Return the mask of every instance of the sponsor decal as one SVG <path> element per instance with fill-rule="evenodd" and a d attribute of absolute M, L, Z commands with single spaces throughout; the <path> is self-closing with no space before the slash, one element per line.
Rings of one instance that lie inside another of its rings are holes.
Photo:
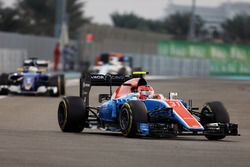
<path fill-rule="evenodd" d="M 93 75 L 92 74 L 91 79 L 105 79 L 105 76 L 103 75 Z"/>

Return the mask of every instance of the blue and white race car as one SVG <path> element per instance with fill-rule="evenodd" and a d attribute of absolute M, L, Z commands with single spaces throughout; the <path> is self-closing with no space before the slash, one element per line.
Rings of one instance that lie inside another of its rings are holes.
<path fill-rule="evenodd" d="M 4 74 L 0 75 L 0 95 L 6 95 L 10 93 L 15 94 L 48 94 L 51 96 L 57 96 L 64 95 L 65 93 L 65 86 L 64 75 L 62 74 L 57 74 L 49 73 L 48 70 L 48 65 L 47 61 L 41 60 L 39 60 L 35 58 L 30 58 L 32 59 L 25 60 L 23 65 L 24 66 L 17 69 L 17 72 L 9 74 Z"/>
<path fill-rule="evenodd" d="M 81 78 L 80 85 L 80 97 L 74 96 L 64 97 L 60 103 L 58 109 L 58 122 L 60 127 L 63 132 L 76 132 L 80 133 L 84 128 L 88 128 L 96 125 L 100 128 L 115 132 L 120 131 L 125 137 L 148 136 L 156 136 L 160 137 L 181 135 L 185 134 L 194 135 L 203 135 L 210 140 L 217 140 L 222 139 L 229 135 L 238 135 L 238 125 L 230 122 L 229 116 L 223 104 L 219 102 L 207 102 L 200 112 L 197 112 L 198 108 L 194 108 L 190 100 L 188 104 L 183 100 L 177 97 L 177 93 L 169 93 L 169 97 L 165 97 L 161 94 L 156 94 L 152 88 L 143 77 L 144 72 L 134 72 L 132 76 L 114 75 L 87 74 Z M 91 107 L 89 104 L 89 94 L 92 86 L 106 86 L 110 87 L 110 94 L 100 94 L 99 97 L 100 106 L 96 107 Z M 118 88 L 112 94 L 112 86 L 118 86 Z"/>

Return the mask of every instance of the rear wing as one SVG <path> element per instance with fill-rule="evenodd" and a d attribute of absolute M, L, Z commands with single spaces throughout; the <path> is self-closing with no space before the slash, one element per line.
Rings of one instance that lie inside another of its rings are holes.
<path fill-rule="evenodd" d="M 42 60 L 37 60 L 37 63 L 38 67 L 43 68 L 48 68 L 48 61 Z"/>
<path fill-rule="evenodd" d="M 29 58 L 31 59 L 24 60 L 23 65 L 25 67 L 34 66 L 38 66 L 40 68 L 48 68 L 48 61 L 44 60 L 39 60 L 36 58 Z"/>
<path fill-rule="evenodd" d="M 112 92 L 111 86 L 119 86 L 123 84 L 125 82 L 133 78 L 132 76 L 120 75 L 113 75 L 109 74 L 105 75 L 99 74 L 83 74 L 80 80 L 80 97 L 82 98 L 85 105 L 85 107 L 89 106 L 89 93 L 91 89 L 92 86 L 109 86 L 110 88 L 110 95 Z"/>

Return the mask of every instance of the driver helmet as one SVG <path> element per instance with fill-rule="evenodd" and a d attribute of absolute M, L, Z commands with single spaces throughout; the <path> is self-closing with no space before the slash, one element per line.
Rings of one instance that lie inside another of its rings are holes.
<path fill-rule="evenodd" d="M 29 72 L 33 72 L 34 73 L 38 72 L 38 68 L 34 66 L 30 66 L 28 69 Z"/>
<path fill-rule="evenodd" d="M 150 86 L 146 85 L 148 86 L 139 86 L 138 88 L 139 98 L 142 99 L 146 99 L 153 96 L 154 94 L 154 89 Z"/>

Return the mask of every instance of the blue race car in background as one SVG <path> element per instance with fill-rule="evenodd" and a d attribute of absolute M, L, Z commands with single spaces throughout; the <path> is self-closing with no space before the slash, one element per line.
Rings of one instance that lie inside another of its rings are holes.
<path fill-rule="evenodd" d="M 217 140 L 222 139 L 229 135 L 238 135 L 238 125 L 230 122 L 229 116 L 225 108 L 221 102 L 207 102 L 200 112 L 197 112 L 198 108 L 193 108 L 191 99 L 188 104 L 183 100 L 178 98 L 176 93 L 169 93 L 169 97 L 165 97 L 161 94 L 156 94 L 152 88 L 143 77 L 144 72 L 134 72 L 132 76 L 118 75 L 85 74 L 80 81 L 80 97 L 75 96 L 63 97 L 62 101 L 59 103 L 58 112 L 58 122 L 60 127 L 63 132 L 76 132 L 80 133 L 84 128 L 88 128 L 96 125 L 101 128 L 115 132 L 120 131 L 125 137 L 148 136 L 156 136 L 160 137 L 181 135 L 185 134 L 194 135 L 203 135 L 210 140 Z M 92 86 L 110 86 L 109 94 L 100 94 L 99 97 L 100 106 L 96 107 L 91 107 L 89 104 L 89 94 Z M 112 94 L 112 86 L 118 86 L 118 88 Z"/>
<path fill-rule="evenodd" d="M 24 61 L 23 67 L 18 68 L 16 73 L 8 74 L 4 74 L 0 75 L 0 95 L 6 95 L 10 93 L 15 94 L 48 94 L 51 96 L 55 96 L 55 97 L 66 94 L 65 93 L 65 81 L 64 76 L 63 74 L 49 73 L 48 70 L 48 62 L 43 60 L 39 60 L 35 58 L 31 58 Z"/>

